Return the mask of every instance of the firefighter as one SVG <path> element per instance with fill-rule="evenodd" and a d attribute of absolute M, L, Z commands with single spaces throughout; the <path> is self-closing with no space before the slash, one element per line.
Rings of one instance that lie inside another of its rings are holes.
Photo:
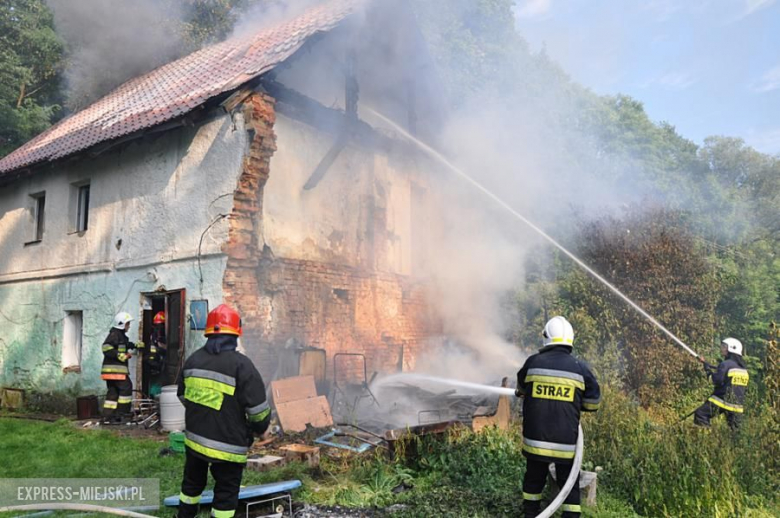
<path fill-rule="evenodd" d="M 524 513 L 527 518 L 537 516 L 540 511 L 542 495 L 550 462 L 555 464 L 558 487 L 562 487 L 570 474 L 575 453 L 581 411 L 591 412 L 598 410 L 600 403 L 600 390 L 597 380 L 586 364 L 571 355 L 574 335 L 572 325 L 563 316 L 556 316 L 548 321 L 543 330 L 543 346 L 538 353 L 529 357 L 518 373 L 516 395 L 523 398 L 523 453 L 528 462 L 523 482 Z M 579 485 L 574 488 L 567 496 L 562 507 L 564 517 L 575 517 L 581 514 Z"/>
<path fill-rule="evenodd" d="M 743 407 L 749 376 L 743 357 L 743 344 L 735 338 L 726 338 L 721 343 L 721 354 L 724 359 L 716 368 L 706 363 L 704 364 L 705 370 L 712 380 L 714 387 L 713 394 L 694 413 L 694 423 L 701 426 L 709 426 L 711 418 L 721 413 L 725 413 L 729 425 L 733 430 L 739 427 L 744 409 Z"/>
<path fill-rule="evenodd" d="M 129 329 L 132 316 L 126 312 L 120 312 L 115 316 L 111 330 L 104 342 L 102 348 L 104 358 L 101 370 L 101 378 L 105 380 L 108 388 L 104 404 L 104 423 L 121 422 L 123 417 L 129 415 L 131 411 L 132 395 L 132 383 L 129 376 L 128 361 L 132 356 L 131 352 L 137 345 L 129 341 L 126 333 Z"/>
<path fill-rule="evenodd" d="M 251 361 L 236 350 L 241 332 L 240 314 L 223 303 L 208 314 L 205 334 L 208 338 L 205 346 L 197 350 L 187 359 L 178 383 L 178 394 L 185 406 L 186 431 L 185 436 L 186 458 L 180 496 L 179 518 L 193 518 L 197 514 L 201 494 L 206 485 L 209 469 L 215 481 L 214 494 L 211 515 L 217 518 L 230 518 L 235 514 L 242 475 L 248 452 L 256 434 L 263 434 L 269 426 L 270 412 L 263 380 Z"/>
<path fill-rule="evenodd" d="M 164 372 L 167 349 L 165 329 L 165 323 L 166 319 L 164 311 L 158 311 L 153 318 L 153 328 L 150 336 L 148 349 L 144 355 L 144 363 L 147 365 L 150 378 L 149 393 L 152 397 L 160 393 L 164 380 Z"/>

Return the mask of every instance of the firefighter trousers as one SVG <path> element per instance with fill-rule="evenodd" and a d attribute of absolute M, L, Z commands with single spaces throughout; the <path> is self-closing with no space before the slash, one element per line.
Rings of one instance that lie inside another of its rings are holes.
<path fill-rule="evenodd" d="M 238 497 L 244 468 L 244 464 L 229 462 L 209 462 L 186 448 L 186 456 L 183 479 L 181 488 L 178 518 L 193 518 L 197 515 L 201 495 L 207 483 L 207 476 L 210 469 L 215 482 L 211 516 L 218 518 L 230 518 L 234 516 L 238 503 Z"/>
<path fill-rule="evenodd" d="M 711 419 L 722 413 L 726 414 L 726 418 L 729 425 L 732 430 L 736 430 L 740 426 L 742 418 L 742 414 L 726 410 L 721 408 L 709 401 L 705 401 L 694 413 L 694 423 L 701 426 L 709 427 Z"/>
<path fill-rule="evenodd" d="M 526 518 L 536 517 L 541 512 L 542 494 L 547 480 L 549 463 L 535 460 L 527 459 L 527 465 L 523 483 L 524 514 Z M 567 496 L 562 507 L 564 518 L 579 517 L 581 512 L 579 484 L 575 484 L 575 486 Z M 556 463 L 556 480 L 559 488 L 563 487 L 571 471 L 572 464 L 562 464 Z"/>
<path fill-rule="evenodd" d="M 104 403 L 103 416 L 110 416 L 116 413 L 121 415 L 130 413 L 132 400 L 132 384 L 128 377 L 122 380 L 106 380 L 108 389 Z"/>

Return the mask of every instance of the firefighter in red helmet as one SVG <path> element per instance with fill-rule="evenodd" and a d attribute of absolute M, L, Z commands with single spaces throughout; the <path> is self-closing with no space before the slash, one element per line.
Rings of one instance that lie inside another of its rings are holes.
<path fill-rule="evenodd" d="M 146 364 L 150 381 L 149 386 L 149 392 L 150 396 L 155 396 L 161 392 L 161 388 L 165 383 L 165 372 L 167 347 L 165 326 L 166 316 L 164 311 L 159 311 L 154 316 L 152 330 L 150 334 L 148 347 L 144 354 L 144 363 Z"/>
<path fill-rule="evenodd" d="M 186 458 L 180 496 L 179 518 L 192 518 L 197 515 L 201 494 L 206 486 L 209 469 L 215 481 L 214 494 L 211 515 L 217 518 L 232 518 L 238 505 L 238 495 L 249 448 L 254 440 L 254 435 L 261 435 L 268 427 L 271 411 L 266 399 L 265 384 L 251 360 L 236 350 L 241 332 L 241 320 L 239 314 L 227 305 L 222 304 L 209 313 L 205 333 L 208 338 L 205 346 L 194 352 L 186 361 L 178 383 L 178 394 L 185 407 L 186 430 L 185 435 Z"/>

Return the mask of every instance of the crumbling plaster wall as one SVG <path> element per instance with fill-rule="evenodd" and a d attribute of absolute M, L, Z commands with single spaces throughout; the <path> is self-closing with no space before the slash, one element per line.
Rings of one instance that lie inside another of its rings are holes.
<path fill-rule="evenodd" d="M 254 118 L 255 139 L 245 169 L 234 212 L 229 243 L 229 262 L 225 285 L 226 299 L 233 302 L 244 315 L 244 348 L 267 378 L 275 373 L 279 351 L 290 337 L 309 345 L 324 348 L 328 355 L 329 378 L 333 373 L 333 357 L 338 352 L 365 353 L 369 372 L 412 368 L 418 351 L 429 337 L 440 331 L 426 304 L 424 285 L 414 279 L 411 248 L 415 226 L 411 220 L 412 184 L 425 184 L 426 178 L 402 147 L 390 150 L 367 149 L 349 143 L 317 186 L 305 192 L 303 186 L 333 142 L 334 136 L 276 113 L 272 98 L 257 94 L 247 105 Z M 361 368 L 359 364 L 347 358 L 339 371 L 353 378 Z M 230 249 L 241 252 L 237 259 Z"/>
<path fill-rule="evenodd" d="M 198 246 L 201 235 L 217 216 L 231 212 L 233 193 L 248 140 L 240 113 L 232 119 L 227 114 L 201 126 L 171 131 L 149 141 L 141 141 L 92 159 L 85 158 L 41 172 L 0 189 L 0 385 L 23 387 L 38 391 L 103 392 L 105 384 L 98 378 L 102 356 L 100 348 L 116 311 L 125 310 L 140 317 L 140 293 L 162 288 L 187 290 L 187 299 L 207 298 L 212 306 L 222 302 L 222 281 L 228 260 L 220 247 L 227 240 L 228 224 L 224 219 L 216 223 L 203 238 L 200 271 L 197 264 Z M 83 310 L 83 351 L 81 373 L 62 373 L 63 320 L 66 311 Z M 90 227 L 81 235 L 72 232 L 72 183 L 90 180 Z M 33 222 L 30 194 L 46 191 L 45 230 L 42 242 L 24 246 L 31 239 Z M 190 332 L 187 325 L 185 338 L 188 350 L 203 344 L 202 332 Z M 137 338 L 137 325 L 130 330 L 131 339 Z"/>
<path fill-rule="evenodd" d="M 334 136 L 317 131 L 311 126 L 280 116 L 275 126 L 278 148 L 271 161 L 271 173 L 263 198 L 263 240 L 278 257 L 325 262 L 358 268 L 407 275 L 411 274 L 411 209 L 410 182 L 416 177 L 418 182 L 425 181 L 413 160 L 405 158 L 399 150 L 391 150 L 389 154 L 359 147 L 349 142 L 315 188 L 304 190 L 303 186 L 334 142 Z"/>

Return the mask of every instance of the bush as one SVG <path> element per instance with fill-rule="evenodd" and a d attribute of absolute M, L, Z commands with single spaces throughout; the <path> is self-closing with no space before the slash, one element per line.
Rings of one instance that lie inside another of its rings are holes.
<path fill-rule="evenodd" d="M 586 439 L 586 460 L 602 467 L 601 482 L 613 492 L 631 501 L 637 512 L 651 516 L 742 516 L 751 507 L 773 505 L 778 486 L 777 417 L 768 406 L 747 405 L 755 410 L 747 413 L 743 428 L 737 433 L 731 432 L 723 419 L 715 419 L 711 429 L 696 428 L 690 421 L 656 425 L 645 410 L 619 391 L 604 387 L 603 409 L 592 419 L 584 419 Z"/>

